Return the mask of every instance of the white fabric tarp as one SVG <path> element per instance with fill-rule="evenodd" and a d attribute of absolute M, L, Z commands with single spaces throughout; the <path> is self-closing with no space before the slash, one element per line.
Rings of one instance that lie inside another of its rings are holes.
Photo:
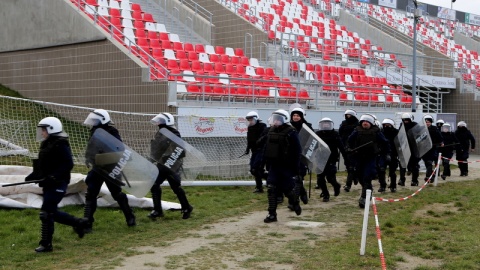
<path fill-rule="evenodd" d="M 32 168 L 23 166 L 10 166 L 0 165 L 0 208 L 40 208 L 42 204 L 42 189 L 36 184 L 29 184 L 6 187 L 1 187 L 1 185 L 22 182 L 24 182 L 25 177 L 32 172 Z M 70 183 L 67 190 L 67 193 L 60 203 L 59 207 L 70 205 L 82 205 L 85 201 L 85 194 L 87 187 L 84 181 L 86 175 L 76 173 L 72 173 Z M 97 201 L 99 207 L 118 207 L 118 205 L 111 195 L 105 184 L 101 188 Z M 138 198 L 127 194 L 130 206 L 141 208 L 153 208 L 152 198 Z M 162 208 L 166 210 L 171 209 L 181 209 L 180 204 L 170 202 L 162 201 Z"/>

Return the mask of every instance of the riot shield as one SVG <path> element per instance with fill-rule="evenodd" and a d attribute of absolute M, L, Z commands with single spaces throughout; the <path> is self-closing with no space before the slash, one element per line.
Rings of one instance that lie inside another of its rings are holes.
<path fill-rule="evenodd" d="M 103 176 L 106 180 L 123 187 L 129 193 L 138 198 L 142 198 L 149 192 L 157 177 L 159 172 L 157 167 L 123 143 L 103 129 L 99 128 L 93 134 L 87 146 L 86 153 L 87 162 L 91 164 L 94 170 Z"/>
<path fill-rule="evenodd" d="M 397 151 L 401 167 L 403 168 L 407 168 L 407 165 L 411 155 L 410 146 L 409 148 L 408 138 L 405 129 L 404 125 L 401 125 L 401 126 L 397 135 L 394 139 L 394 143 Z"/>
<path fill-rule="evenodd" d="M 299 133 L 299 137 L 302 150 L 302 155 L 307 162 L 309 167 L 313 172 L 317 174 L 322 173 L 324 169 L 329 157 L 331 152 L 327 144 L 322 140 L 304 123 Z"/>
<path fill-rule="evenodd" d="M 428 129 L 423 120 L 418 123 L 410 129 L 407 134 L 412 145 L 412 153 L 416 158 L 420 158 L 432 148 L 432 143 Z"/>
<path fill-rule="evenodd" d="M 186 175 L 187 173 L 189 178 L 195 179 L 197 176 L 205 166 L 207 162 L 206 158 L 204 154 L 177 136 L 166 128 L 162 128 L 156 135 L 154 140 L 152 140 L 150 153 L 150 157 L 158 164 L 174 173 L 178 173 L 181 169 Z"/>

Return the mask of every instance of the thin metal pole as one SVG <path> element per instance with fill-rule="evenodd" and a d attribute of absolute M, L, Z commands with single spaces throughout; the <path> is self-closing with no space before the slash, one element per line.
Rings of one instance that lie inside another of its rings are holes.
<path fill-rule="evenodd" d="M 417 11 L 418 6 L 416 0 L 413 0 L 414 6 L 415 4 L 415 9 L 413 15 L 414 15 L 413 36 L 413 60 L 412 81 L 412 99 L 411 110 L 412 112 L 416 112 L 416 94 L 417 87 L 416 83 L 417 71 L 416 59 L 417 51 L 417 28 L 416 26 L 418 22 Z"/>

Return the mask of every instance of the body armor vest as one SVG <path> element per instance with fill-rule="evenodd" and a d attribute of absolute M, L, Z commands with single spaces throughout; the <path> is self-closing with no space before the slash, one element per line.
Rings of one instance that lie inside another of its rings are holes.
<path fill-rule="evenodd" d="M 260 123 L 260 119 L 255 125 L 251 126 L 248 127 L 247 138 L 247 140 L 248 148 L 254 151 L 258 150 L 257 147 L 256 143 L 257 141 L 261 136 L 263 132 L 266 127 L 266 124 L 261 122 Z"/>
<path fill-rule="evenodd" d="M 380 152 L 379 149 L 377 142 L 377 132 L 379 132 L 379 128 L 375 126 L 373 126 L 369 129 L 365 129 L 359 126 L 356 129 L 358 133 L 355 144 L 355 147 L 359 147 L 363 145 L 365 145 L 356 151 L 360 154 L 363 155 L 371 156 L 376 155 Z M 367 143 L 371 142 L 370 144 L 366 145 Z"/>
<path fill-rule="evenodd" d="M 282 161 L 288 158 L 289 150 L 289 133 L 295 130 L 295 128 L 289 125 L 288 125 L 281 129 L 275 127 L 271 127 L 268 133 L 268 137 L 266 145 L 265 154 L 265 158 L 272 161 Z"/>

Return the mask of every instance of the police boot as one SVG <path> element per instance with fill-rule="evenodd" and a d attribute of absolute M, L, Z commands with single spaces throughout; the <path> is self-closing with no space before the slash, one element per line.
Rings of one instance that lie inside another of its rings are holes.
<path fill-rule="evenodd" d="M 406 176 L 405 178 L 406 170 L 407 169 L 400 168 L 400 179 L 398 183 L 399 186 L 405 186 Z"/>
<path fill-rule="evenodd" d="M 79 238 L 83 238 L 85 234 L 85 228 L 90 227 L 89 224 L 90 224 L 88 219 L 86 218 L 77 218 L 67 213 L 63 212 L 57 212 L 57 213 L 54 218 L 54 221 L 65 225 L 71 226 L 76 233 L 78 234 Z"/>
<path fill-rule="evenodd" d="M 177 196 L 181 205 L 182 211 L 181 209 L 182 215 L 182 219 L 186 219 L 190 218 L 193 208 L 189 203 L 186 196 L 185 192 L 180 186 L 177 192 Z"/>
<path fill-rule="evenodd" d="M 348 175 L 347 173 L 346 185 L 344 186 L 344 190 L 347 192 L 349 192 L 351 188 L 354 177 L 355 179 L 354 172 L 348 171 L 347 170 Z"/>
<path fill-rule="evenodd" d="M 338 183 L 334 174 L 326 177 L 328 182 L 333 186 L 334 190 L 334 196 L 338 196 L 340 193 L 341 187 L 340 183 Z"/>
<path fill-rule="evenodd" d="M 300 199 L 304 204 L 308 204 L 308 196 L 305 188 L 303 184 L 303 179 L 299 177 L 296 178 L 298 179 L 296 184 L 296 186 L 298 182 L 299 187 L 298 192 Z"/>
<path fill-rule="evenodd" d="M 386 175 L 385 171 L 380 171 L 378 174 L 378 178 L 380 185 L 380 189 L 379 187 L 378 192 L 385 192 L 386 190 L 386 185 L 387 187 L 386 180 Z"/>
<path fill-rule="evenodd" d="M 97 203 L 96 199 L 92 200 L 88 198 L 88 194 L 86 194 L 86 199 L 84 209 L 84 218 L 88 219 L 87 220 L 87 224 L 86 224 L 84 229 L 85 233 L 91 233 L 94 221 L 94 213 L 96 209 Z"/>
<path fill-rule="evenodd" d="M 39 246 L 34 250 L 38 253 L 45 252 L 51 252 L 53 251 L 52 240 L 54 228 L 54 224 L 53 219 L 47 212 L 42 211 L 40 212 L 41 228 L 41 241 L 39 242 Z"/>
<path fill-rule="evenodd" d="M 413 172 L 412 173 L 412 179 L 411 186 L 418 186 L 418 182 L 419 172 L 417 171 Z"/>
<path fill-rule="evenodd" d="M 264 191 L 263 192 L 263 187 L 262 176 L 261 176 L 263 173 L 260 175 L 256 175 L 255 178 L 256 186 L 254 192 L 255 193 L 263 193 Z"/>
<path fill-rule="evenodd" d="M 155 219 L 158 217 L 164 217 L 164 215 L 161 203 L 162 189 L 158 186 L 155 185 L 155 186 L 151 188 L 152 199 L 153 205 L 153 209 L 149 215 L 147 217 L 151 219 Z"/>
<path fill-rule="evenodd" d="M 392 193 L 396 192 L 396 174 L 392 174 L 391 176 L 390 174 L 390 178 L 391 184 L 390 182 L 389 188 Z"/>
<path fill-rule="evenodd" d="M 276 222 L 277 220 L 276 207 L 277 209 L 277 193 L 276 189 L 274 185 L 268 185 L 267 188 L 268 208 L 268 214 L 264 221 L 266 223 Z"/>
<path fill-rule="evenodd" d="M 131 227 L 132 226 L 136 226 L 136 219 L 132 209 L 129 205 L 127 196 L 123 193 L 120 193 L 117 202 L 118 203 L 120 208 L 124 214 L 126 220 L 127 226 Z"/>
<path fill-rule="evenodd" d="M 359 207 L 363 209 L 364 208 L 365 208 L 366 201 L 365 197 L 360 196 L 359 201 L 358 199 L 359 205 Z"/>

